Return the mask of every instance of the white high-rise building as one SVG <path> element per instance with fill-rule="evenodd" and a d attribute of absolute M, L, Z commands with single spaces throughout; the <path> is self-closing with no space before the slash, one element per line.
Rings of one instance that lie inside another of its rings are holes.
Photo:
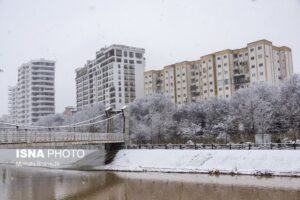
<path fill-rule="evenodd" d="M 51 60 L 39 59 L 37 60 L 32 60 L 28 63 L 21 65 L 18 69 L 18 78 L 17 87 L 9 87 L 9 100 L 11 120 L 13 122 L 20 125 L 30 125 L 39 120 L 43 116 L 55 113 L 55 90 L 54 86 L 55 74 L 55 62 Z"/>
<path fill-rule="evenodd" d="M 76 91 L 77 109 L 80 110 L 87 106 L 91 106 L 97 103 L 102 103 L 106 106 L 111 106 L 118 109 L 131 102 L 136 98 L 140 98 L 144 96 L 144 82 L 145 60 L 144 56 L 145 50 L 141 48 L 138 48 L 121 45 L 111 45 L 111 46 L 103 48 L 96 52 L 96 58 L 87 62 L 84 67 L 76 69 Z"/>
<path fill-rule="evenodd" d="M 16 103 L 17 97 L 17 86 L 10 86 L 8 90 L 9 90 L 9 95 L 8 93 L 9 99 L 9 122 L 15 124 L 17 123 L 17 101 Z"/>

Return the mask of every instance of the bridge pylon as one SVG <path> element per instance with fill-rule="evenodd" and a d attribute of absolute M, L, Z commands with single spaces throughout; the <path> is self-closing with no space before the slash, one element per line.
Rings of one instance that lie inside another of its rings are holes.
<path fill-rule="evenodd" d="M 105 145 L 105 149 L 110 150 L 115 150 L 119 149 L 123 147 L 127 148 L 128 145 L 130 145 L 129 128 L 129 117 L 128 108 L 129 107 L 125 106 L 120 110 L 113 110 L 112 106 L 105 109 L 106 118 L 108 119 L 107 122 L 107 133 L 112 133 L 112 127 L 113 125 L 112 116 L 117 114 L 122 113 L 123 119 L 123 137 L 124 143 L 122 144 L 118 143 L 114 144 L 114 143 L 107 144 Z"/>

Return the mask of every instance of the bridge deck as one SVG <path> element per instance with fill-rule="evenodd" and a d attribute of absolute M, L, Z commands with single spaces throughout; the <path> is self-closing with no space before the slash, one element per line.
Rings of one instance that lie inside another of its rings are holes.
<path fill-rule="evenodd" d="M 124 138 L 122 133 L 103 133 L 81 132 L 56 132 L 52 131 L 46 132 L 47 131 L 42 132 L 18 131 L 0 131 L 0 148 L 11 147 L 44 146 L 60 146 L 77 145 L 96 144 L 119 143 L 124 143 Z"/>

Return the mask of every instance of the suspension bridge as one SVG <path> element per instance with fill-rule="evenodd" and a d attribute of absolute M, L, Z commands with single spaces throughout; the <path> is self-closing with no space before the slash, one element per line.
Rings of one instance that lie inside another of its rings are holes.
<path fill-rule="evenodd" d="M 7 123 L 0 123 L 0 148 L 81 148 L 85 146 L 98 145 L 105 145 L 106 150 L 107 149 L 121 148 L 119 147 L 129 145 L 129 123 L 127 107 L 124 107 L 120 110 L 114 110 L 111 108 L 106 108 L 105 113 L 89 119 L 75 123 L 56 126 L 29 126 Z"/>

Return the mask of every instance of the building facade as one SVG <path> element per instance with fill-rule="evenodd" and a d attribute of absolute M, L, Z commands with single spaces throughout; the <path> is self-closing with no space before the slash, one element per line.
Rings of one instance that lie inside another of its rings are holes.
<path fill-rule="evenodd" d="M 20 66 L 18 69 L 18 77 L 17 86 L 9 88 L 9 106 L 12 122 L 21 125 L 30 125 L 38 121 L 42 117 L 51 114 L 55 114 L 55 89 L 54 85 L 55 77 L 55 62 L 51 60 L 39 59 L 37 60 L 32 60 L 29 62 Z"/>
<path fill-rule="evenodd" d="M 133 101 L 137 98 L 140 98 L 144 96 L 144 84 L 145 60 L 144 56 L 145 50 L 141 48 L 132 47 L 121 45 L 111 45 L 111 46 L 103 48 L 96 52 L 96 58 L 87 62 L 84 67 L 76 69 L 76 94 L 77 110 L 81 110 L 85 107 L 92 106 L 97 103 L 102 103 L 106 106 L 111 106 L 118 109 L 122 108 L 125 105 Z"/>
<path fill-rule="evenodd" d="M 181 105 L 188 103 L 194 102 L 200 99 L 200 94 L 202 90 L 200 64 L 200 60 L 195 61 L 185 61 L 166 66 L 165 66 L 163 70 L 153 70 L 145 72 L 144 76 L 145 76 L 145 96 L 151 95 L 155 93 L 159 93 L 164 94 L 170 98 L 172 102 Z"/>
<path fill-rule="evenodd" d="M 144 73 L 144 79 L 145 85 L 144 92 L 146 96 L 155 94 L 156 93 L 164 93 L 164 70 L 151 70 Z"/>
<path fill-rule="evenodd" d="M 76 108 L 72 106 L 69 106 L 65 107 L 65 109 L 63 113 L 63 116 L 67 117 L 65 116 L 71 116 L 77 112 Z"/>
<path fill-rule="evenodd" d="M 150 71 L 144 73 L 145 81 L 144 85 L 147 96 L 155 93 L 162 93 L 170 97 L 173 103 L 180 105 L 185 104 L 199 100 L 214 97 L 229 99 L 237 89 L 248 87 L 252 84 L 260 82 L 265 82 L 271 84 L 278 84 L 280 81 L 288 79 L 293 73 L 292 53 L 290 48 L 285 46 L 281 47 L 274 46 L 269 40 L 261 40 L 249 43 L 246 47 L 238 49 L 227 49 L 206 55 L 200 57 L 200 60 L 192 61 L 186 61 L 166 66 L 159 72 L 164 75 L 164 83 L 159 90 L 153 86 L 149 87 L 149 77 Z M 158 76 L 152 76 L 151 83 L 155 82 Z"/>
<path fill-rule="evenodd" d="M 9 105 L 9 122 L 15 124 L 17 123 L 17 86 L 10 86 L 8 90 L 9 90 L 8 95 L 9 101 L 8 99 Z"/>

